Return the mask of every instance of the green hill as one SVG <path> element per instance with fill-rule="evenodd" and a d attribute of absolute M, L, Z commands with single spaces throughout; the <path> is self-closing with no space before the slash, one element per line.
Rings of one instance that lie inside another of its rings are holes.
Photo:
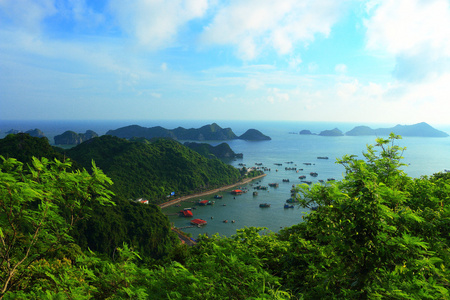
<path fill-rule="evenodd" d="M 229 140 L 236 139 L 237 137 L 230 128 L 222 128 L 215 123 L 203 126 L 197 129 L 192 128 L 188 129 L 181 127 L 171 130 L 159 126 L 148 128 L 135 125 L 128 126 L 116 129 L 117 130 L 110 130 L 105 134 L 122 138 L 130 139 L 134 137 L 141 137 L 149 139 L 160 137 L 170 138 L 180 140 Z"/>
<path fill-rule="evenodd" d="M 51 159 L 55 158 L 60 160 L 64 160 L 64 156 L 56 150 L 59 148 L 52 147 L 46 137 L 34 137 L 27 133 L 18 133 L 16 134 L 9 134 L 4 138 L 0 140 L 0 155 L 6 158 L 12 157 L 24 163 L 30 163 L 33 156 L 40 158 L 45 157 Z"/>
<path fill-rule="evenodd" d="M 81 220 L 73 230 L 71 234 L 82 249 L 89 249 L 110 255 L 125 242 L 137 249 L 147 258 L 160 258 L 168 254 L 178 241 L 176 237 L 170 230 L 171 226 L 166 216 L 154 205 L 145 205 L 132 202 L 116 196 L 113 200 L 116 206 L 106 206 L 96 205 L 92 210 L 91 218 Z M 56 159 L 63 161 L 68 157 L 61 153 L 63 149 L 50 146 L 47 138 L 41 138 L 33 137 L 28 134 L 21 133 L 17 134 L 11 134 L 0 140 L 0 155 L 6 158 L 14 158 L 23 163 L 30 164 L 33 156 L 40 158 L 45 157 L 51 160 Z M 92 158 L 87 151 L 85 157 L 79 159 L 83 162 L 82 166 L 71 157 L 73 169 L 79 169 L 83 167 L 89 171 L 92 166 L 92 159 L 97 160 L 104 165 L 112 161 L 103 159 L 115 152 L 120 154 L 120 145 L 114 148 L 114 143 L 107 143 L 103 149 L 94 155 L 95 151 L 91 149 Z M 118 191 L 119 185 L 113 184 L 117 195 L 126 194 Z M 65 207 L 60 208 L 63 212 Z M 112 177 L 105 172 L 107 176 Z"/>
<path fill-rule="evenodd" d="M 244 154 L 240 153 L 235 153 L 227 143 L 222 143 L 216 146 L 211 145 L 206 143 L 186 142 L 185 141 L 184 145 L 189 148 L 208 158 L 242 158 Z"/>
<path fill-rule="evenodd" d="M 331 130 L 325 130 L 323 131 L 318 135 L 323 136 L 342 136 L 344 135 L 341 130 L 337 129 L 339 128 L 335 128 Z"/>
<path fill-rule="evenodd" d="M 97 166 L 110 176 L 114 183 L 112 190 L 123 199 L 133 199 L 144 198 L 155 204 L 161 203 L 167 200 L 167 196 L 173 192 L 178 196 L 237 182 L 240 176 L 239 170 L 216 159 L 209 159 L 171 139 L 157 139 L 146 143 L 126 140 L 106 135 L 101 137 L 92 139 L 67 151 L 66 155 L 72 158 L 85 167 L 91 165 L 91 160 L 95 161 Z"/>

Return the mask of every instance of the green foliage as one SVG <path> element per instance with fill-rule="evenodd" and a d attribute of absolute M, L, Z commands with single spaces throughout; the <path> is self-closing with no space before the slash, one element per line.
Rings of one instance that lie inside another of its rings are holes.
<path fill-rule="evenodd" d="M 171 232 L 171 226 L 169 220 L 160 210 L 160 208 L 154 205 L 145 205 L 128 201 L 117 201 L 115 206 L 111 207 L 94 206 L 95 212 L 89 219 L 83 220 L 77 224 L 76 229 L 72 234 L 83 250 L 88 248 L 94 251 L 107 254 L 113 258 L 117 248 L 125 242 L 131 246 L 145 258 L 144 260 L 158 259 L 162 259 L 170 255 L 179 241 L 176 235 Z"/>
<path fill-rule="evenodd" d="M 37 279 L 33 277 L 33 270 L 38 261 L 54 257 L 62 254 L 67 255 L 70 251 L 69 245 L 74 241 L 68 233 L 78 220 L 87 216 L 89 212 L 90 203 L 98 203 L 102 205 L 113 204 L 110 200 L 112 194 L 106 187 L 112 183 L 94 164 L 91 176 L 86 170 L 75 172 L 67 172 L 71 162 L 61 162 L 57 160 L 51 162 L 44 158 L 40 160 L 33 158 L 32 165 L 24 169 L 23 164 L 12 158 L 6 159 L 0 157 L 2 161 L 0 167 L 0 296 L 10 290 L 18 290 L 25 289 Z"/>
<path fill-rule="evenodd" d="M 72 211 L 84 206 L 70 204 L 73 199 L 94 199 L 99 195 L 107 200 L 109 193 L 102 189 L 102 185 L 86 190 L 84 183 L 97 177 L 86 172 L 60 174 L 58 167 L 64 169 L 66 163 L 35 160 L 29 172 L 25 172 L 22 165 L 14 160 L 5 160 L 1 169 L 2 205 L 7 208 L 11 200 L 16 223 L 10 223 L 12 214 L 2 209 L 0 237 L 3 244 L 14 241 L 14 252 L 2 247 L 2 287 L 8 287 L 0 297 L 7 299 L 149 299 L 430 299 L 449 299 L 450 225 L 450 174 L 441 174 L 415 179 L 409 177 L 402 171 L 401 154 L 404 149 L 394 145 L 399 136 L 392 135 L 387 139 L 377 139 L 376 146 L 369 146 L 363 160 L 351 155 L 337 161 L 345 167 L 345 178 L 339 182 L 297 187 L 300 206 L 317 208 L 304 217 L 305 222 L 284 229 L 278 234 L 264 232 L 262 228 L 243 228 L 231 237 L 201 236 L 196 247 L 177 246 L 164 220 L 157 218 L 159 210 L 155 207 L 119 201 L 115 207 L 97 205 L 89 206 L 99 212 L 90 219 L 79 222 L 79 232 L 92 230 L 92 235 L 82 233 L 74 239 L 68 234 Z M 110 254 L 110 258 L 81 250 L 92 245 Z M 7 258 L 20 272 L 8 277 Z M 147 256 L 166 258 L 165 263 L 154 264 Z M 154 222 L 164 224 L 160 232 L 149 224 Z M 150 215 L 156 218 L 144 223 Z M 35 232 L 40 234 L 35 240 Z"/>
<path fill-rule="evenodd" d="M 177 142 L 169 139 L 155 139 L 151 143 L 133 142 L 110 136 L 103 136 L 99 138 L 95 138 L 67 151 L 68 156 L 85 166 L 93 159 L 96 163 L 114 181 L 113 192 L 123 199 L 130 199 L 144 198 L 148 199 L 153 203 L 161 203 L 167 200 L 167 195 L 174 191 L 177 195 L 188 194 L 202 190 L 210 189 L 239 181 L 239 173 L 235 168 L 216 159 L 208 159 L 191 150 Z"/>
<path fill-rule="evenodd" d="M 400 168 L 401 153 L 403 149 L 393 143 L 401 137 L 391 134 L 389 139 L 377 139 L 378 153 L 373 146 L 368 146 L 368 152 L 364 154 L 366 161 L 359 160 L 354 156 L 346 156 L 337 162 L 345 167 L 346 175 L 343 181 L 327 185 L 301 186 L 298 191 L 301 196 L 299 200 L 303 207 L 318 206 L 317 210 L 304 218 L 306 222 L 294 230 L 290 230 L 281 234 L 282 238 L 298 246 L 292 249 L 292 258 L 301 268 L 292 267 L 289 272 L 302 281 L 303 287 L 291 280 L 287 281 L 288 286 L 299 291 L 307 298 L 325 298 L 336 296 L 347 298 L 408 298 L 425 299 L 448 298 L 448 283 L 449 275 L 445 266 L 449 263 L 448 242 L 448 207 L 444 204 L 448 201 L 449 182 L 438 179 L 430 181 L 425 178 L 414 180 L 408 177 Z"/>
<path fill-rule="evenodd" d="M 31 164 L 33 156 L 38 158 L 45 157 L 51 160 L 55 159 L 55 158 L 61 161 L 64 161 L 64 156 L 60 153 L 54 147 L 50 146 L 47 138 L 43 137 L 39 138 L 30 136 L 29 134 L 23 133 L 16 134 L 9 134 L 4 138 L 0 140 L 0 155 L 6 158 L 14 158 L 21 162 L 25 164 Z"/>

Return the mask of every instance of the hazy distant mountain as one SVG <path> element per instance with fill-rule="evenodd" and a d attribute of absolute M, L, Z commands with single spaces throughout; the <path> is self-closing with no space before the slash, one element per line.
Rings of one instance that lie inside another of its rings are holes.
<path fill-rule="evenodd" d="M 33 137 L 37 137 L 42 138 L 40 137 L 45 137 L 45 135 L 41 130 L 36 128 L 37 129 L 31 129 L 25 132 L 26 133 Z"/>
<path fill-rule="evenodd" d="M 45 135 L 41 130 L 36 128 L 37 129 L 31 129 L 26 131 L 25 133 L 28 134 L 33 137 L 37 137 L 42 138 L 40 137 L 45 137 Z M 7 131 L 6 134 L 15 134 L 22 133 L 22 131 L 20 130 L 10 129 L 12 130 Z"/>
<path fill-rule="evenodd" d="M 337 129 L 339 128 L 335 128 L 331 130 L 325 130 L 323 131 L 318 135 L 323 136 L 344 136 L 344 135 L 341 130 Z"/>
<path fill-rule="evenodd" d="M 95 137 L 98 137 L 98 134 L 91 130 L 87 130 L 84 134 L 82 133 L 76 133 L 73 131 L 67 131 L 60 135 L 58 135 L 54 137 L 55 145 L 76 145 L 80 144 L 85 141 L 89 140 Z"/>
<path fill-rule="evenodd" d="M 345 133 L 345 135 L 350 136 L 371 136 L 376 135 L 376 134 L 375 130 L 367 126 L 358 126 Z"/>
<path fill-rule="evenodd" d="M 309 130 L 302 130 L 298 133 L 301 135 L 312 135 L 312 132 Z"/>
<path fill-rule="evenodd" d="M 372 129 L 366 126 L 358 126 L 347 132 L 346 131 L 346 135 L 351 136 L 361 136 L 365 135 L 376 136 L 387 136 L 392 132 L 399 135 L 406 137 L 448 137 L 449 135 L 442 131 L 436 129 L 424 122 L 412 125 L 397 125 L 393 127 L 389 128 L 384 128 Z"/>
<path fill-rule="evenodd" d="M 245 132 L 245 133 L 238 137 L 238 139 L 246 140 L 250 141 L 254 141 L 271 140 L 271 138 L 270 137 L 263 134 L 259 131 L 255 129 L 250 129 Z"/>
<path fill-rule="evenodd" d="M 239 137 L 229 128 L 222 128 L 215 123 L 203 126 L 197 129 L 192 128 L 188 129 L 181 127 L 171 130 L 159 126 L 148 128 L 135 125 L 127 126 L 114 130 L 110 130 L 105 134 L 122 138 L 130 139 L 134 137 L 140 137 L 150 139 L 157 137 L 161 137 L 170 138 L 178 140 L 193 140 L 197 141 L 216 140 L 231 140 L 235 139 L 258 140 L 271 139 L 258 131 L 253 129 L 249 130 Z"/>

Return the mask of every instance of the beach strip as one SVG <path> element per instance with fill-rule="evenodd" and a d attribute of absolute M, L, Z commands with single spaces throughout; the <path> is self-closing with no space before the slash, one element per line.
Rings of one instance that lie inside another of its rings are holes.
<path fill-rule="evenodd" d="M 221 192 L 232 188 L 237 186 L 246 184 L 250 182 L 261 178 L 267 175 L 268 174 L 262 174 L 251 178 L 247 178 L 236 183 L 231 185 L 223 186 L 223 187 L 203 192 L 185 196 L 157 205 L 162 209 L 171 206 L 180 202 L 188 200 L 192 198 L 201 197 Z"/>

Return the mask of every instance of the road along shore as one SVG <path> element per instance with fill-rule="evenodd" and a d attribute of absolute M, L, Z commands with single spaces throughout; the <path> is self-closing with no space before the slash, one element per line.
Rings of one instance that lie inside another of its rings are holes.
<path fill-rule="evenodd" d="M 234 184 L 221 187 L 216 189 L 210 190 L 203 192 L 185 196 L 157 205 L 162 209 L 171 206 L 180 202 L 188 200 L 193 198 L 206 196 L 209 195 L 218 193 L 237 186 L 243 185 L 266 176 L 268 174 L 263 174 L 255 177 L 249 178 L 247 178 L 238 182 Z"/>

